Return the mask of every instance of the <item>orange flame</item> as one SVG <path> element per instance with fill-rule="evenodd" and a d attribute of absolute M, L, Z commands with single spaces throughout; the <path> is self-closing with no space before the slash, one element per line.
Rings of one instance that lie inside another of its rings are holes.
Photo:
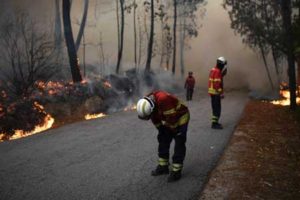
<path fill-rule="evenodd" d="M 131 105 L 126 107 L 125 106 L 124 111 L 135 110 L 136 110 L 137 106 L 135 105 Z"/>
<path fill-rule="evenodd" d="M 85 79 L 84 78 L 81 82 L 81 84 L 85 84 L 89 82 Z"/>
<path fill-rule="evenodd" d="M 104 113 L 100 113 L 98 114 L 89 114 L 85 115 L 85 119 L 88 120 L 99 118 L 102 118 L 106 116 Z"/>
<path fill-rule="evenodd" d="M 19 130 L 15 130 L 15 134 L 10 137 L 9 136 L 9 140 L 13 140 L 25 137 L 39 133 L 46 130 L 50 129 L 54 123 L 54 118 L 50 116 L 52 115 L 47 114 L 42 123 L 36 126 L 33 131 L 25 132 L 27 131 Z M 36 109 L 40 109 L 44 111 L 44 107 L 36 102 L 34 102 L 35 107 Z M 4 133 L 0 133 L 0 137 L 0 141 L 4 141 L 1 138 L 4 138 L 5 134 Z"/>
<path fill-rule="evenodd" d="M 277 100 L 271 101 L 272 104 L 277 105 L 286 106 L 290 105 L 290 92 L 286 90 L 280 90 L 280 95 L 285 99 L 280 100 Z M 300 97 L 297 97 L 296 100 L 297 104 L 300 104 Z"/>

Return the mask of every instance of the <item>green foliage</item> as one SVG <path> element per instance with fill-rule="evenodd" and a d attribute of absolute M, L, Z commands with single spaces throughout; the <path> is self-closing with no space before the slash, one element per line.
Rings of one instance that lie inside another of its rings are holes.
<path fill-rule="evenodd" d="M 232 22 L 231 26 L 236 32 L 242 36 L 243 42 L 256 51 L 259 48 L 263 48 L 265 53 L 268 53 L 272 47 L 277 49 L 277 54 L 282 56 L 282 55 L 287 53 L 287 47 L 284 39 L 285 31 L 283 25 L 283 19 L 282 17 L 280 1 L 268 0 L 246 0 L 242 1 L 234 0 L 225 0 L 224 7 L 228 9 L 230 18 Z M 300 39 L 299 12 L 297 11 L 294 16 L 294 21 L 293 26 L 294 34 L 296 41 L 296 47 L 298 47 Z M 294 1 L 293 6 L 293 10 L 299 9 L 299 1 Z"/>

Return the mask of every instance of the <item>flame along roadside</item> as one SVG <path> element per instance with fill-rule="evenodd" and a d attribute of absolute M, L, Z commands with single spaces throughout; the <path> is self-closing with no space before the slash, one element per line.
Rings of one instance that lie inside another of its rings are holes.
<path fill-rule="evenodd" d="M 48 113 L 41 124 L 36 126 L 33 131 L 28 132 L 21 130 L 16 130 L 15 133 L 7 140 L 13 140 L 21 138 L 30 136 L 47 130 L 51 128 L 52 128 L 53 125 L 55 121 L 55 119 L 50 115 Z M 93 119 L 106 117 L 107 115 L 103 113 L 98 113 L 100 114 L 89 114 L 85 115 L 85 120 L 89 120 Z M 127 106 L 123 111 L 127 111 L 134 110 L 136 109 L 136 105 L 129 105 L 131 106 Z M 35 106 L 42 110 L 44 113 L 44 107 L 36 102 L 35 101 Z M 3 138 L 5 134 L 4 133 L 0 133 L 0 143 L 1 142 L 5 141 L 1 139 L 2 138 Z"/>
<path fill-rule="evenodd" d="M 36 134 L 49 129 L 53 126 L 55 120 L 54 119 L 51 115 L 47 114 L 42 123 L 36 126 L 35 126 L 34 130 L 31 131 L 15 130 L 15 132 L 11 137 L 10 135 L 9 140 L 13 140 L 25 137 Z M 44 109 L 44 107 L 37 102 L 34 102 L 34 106 L 39 109 L 43 112 L 45 112 Z M 5 134 L 4 133 L 0 133 L 0 142 L 4 140 L 1 139 L 3 138 Z"/>
<path fill-rule="evenodd" d="M 270 102 L 275 105 L 288 106 L 290 105 L 290 92 L 287 90 L 280 90 L 280 94 L 284 99 L 280 100 L 276 100 Z M 297 97 L 296 100 L 297 104 L 300 104 L 300 97 Z"/>

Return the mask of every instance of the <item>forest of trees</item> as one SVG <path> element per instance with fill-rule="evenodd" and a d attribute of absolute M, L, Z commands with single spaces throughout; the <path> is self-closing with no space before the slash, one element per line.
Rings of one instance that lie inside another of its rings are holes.
<path fill-rule="evenodd" d="M 87 66 L 92 73 L 86 75 L 85 54 L 85 48 L 88 44 L 85 39 L 85 33 L 90 21 L 97 21 L 101 16 L 98 8 L 100 4 L 96 3 L 95 8 L 91 11 L 90 0 L 82 0 L 82 13 L 75 13 L 81 19 L 74 19 L 74 1 L 68 0 L 53 0 L 54 15 L 52 25 L 49 29 L 41 28 L 42 21 L 21 10 L 15 11 L 14 15 L 2 21 L 0 32 L 0 61 L 1 66 L 0 81 L 0 123 L 5 124 L 0 131 L 10 135 L 14 134 L 16 128 L 24 130 L 32 130 L 36 124 L 40 124 L 46 114 L 36 101 L 43 101 L 50 104 L 57 101 L 68 102 L 70 109 L 67 113 L 71 114 L 81 105 L 89 105 L 91 101 L 96 105 L 102 105 L 101 110 L 105 107 L 103 101 L 108 98 L 111 103 L 115 99 L 115 105 L 125 105 L 121 98 L 128 98 L 136 89 L 141 80 L 148 84 L 153 84 L 151 78 L 153 74 L 166 70 L 175 76 L 179 73 L 182 77 L 186 74 L 185 65 L 185 51 L 189 48 L 188 41 L 193 37 L 198 37 L 199 21 L 204 14 L 207 1 L 203 0 L 116 0 L 110 2 L 115 18 L 109 23 L 118 31 L 111 33 L 117 45 L 113 47 L 117 53 L 108 66 L 108 58 L 102 36 L 106 30 L 101 27 L 92 30 L 97 32 L 99 42 L 88 43 L 97 47 L 99 60 L 98 71 L 93 69 L 91 65 Z M 228 12 L 231 22 L 231 27 L 242 39 L 245 44 L 261 55 L 265 68 L 262 68 L 273 90 L 278 90 L 282 80 L 282 74 L 287 72 L 289 80 L 288 86 L 291 96 L 290 108 L 295 111 L 297 106 L 296 99 L 297 86 L 296 79 L 296 62 L 298 66 L 298 77 L 300 77 L 300 0 L 294 0 L 275 1 L 271 0 L 223 0 L 223 6 Z M 124 52 L 128 44 L 133 48 L 131 66 L 134 70 L 134 76 L 128 77 L 124 76 L 125 69 Z M 60 80 L 61 82 L 53 84 L 62 91 L 59 92 L 47 89 L 45 85 L 51 80 Z M 105 81 L 108 79 L 120 89 L 118 92 L 110 90 L 111 85 Z M 79 53 L 83 53 L 83 69 L 79 60 Z M 97 76 L 94 80 L 87 84 L 87 80 Z M 78 25 L 78 31 L 73 31 L 74 25 Z M 68 66 L 67 71 L 61 72 L 64 66 Z M 283 71 L 284 66 L 288 66 L 288 72 Z M 110 68 L 109 73 L 104 72 L 106 68 Z M 272 71 L 276 72 L 277 77 L 273 76 Z M 57 93 L 56 99 L 52 97 Z M 94 15 L 90 15 L 93 10 Z"/>
<path fill-rule="evenodd" d="M 291 97 L 291 101 L 290 108 L 295 111 L 296 107 L 296 91 L 297 87 L 296 80 L 296 72 L 295 63 L 298 59 L 298 65 L 299 67 L 299 58 L 300 36 L 299 32 L 300 12 L 300 0 L 286 0 L 282 1 L 266 0 L 247 0 L 243 1 L 235 0 L 226 0 L 224 3 L 224 7 L 228 9 L 229 14 L 231 21 L 231 26 L 236 32 L 242 36 L 244 42 L 254 50 L 259 51 L 264 61 L 270 84 L 274 89 L 274 79 L 277 78 L 280 83 L 280 63 L 287 61 L 288 67 L 289 86 Z M 273 58 L 275 70 L 278 76 L 278 77 L 271 77 L 269 68 L 270 66 L 266 58 L 270 53 Z M 300 75 L 300 71 L 298 67 L 298 75 Z"/>
<path fill-rule="evenodd" d="M 124 35 L 129 26 L 124 22 L 132 19 L 133 29 L 132 34 L 133 42 L 133 53 L 132 62 L 135 69 L 146 74 L 152 71 L 152 61 L 155 56 L 158 61 L 161 69 L 168 70 L 173 74 L 179 73 L 183 76 L 185 72 L 185 51 L 188 47 L 186 42 L 189 38 L 198 36 L 199 22 L 199 8 L 202 13 L 207 2 L 203 0 L 145 0 L 141 1 L 131 0 L 117 0 L 111 3 L 115 4 L 116 18 L 116 23 L 111 23 L 112 26 L 116 26 L 117 32 L 115 36 L 117 42 L 116 51 L 118 56 L 114 60 L 114 69 L 110 71 L 119 74 L 123 72 L 122 61 L 125 41 Z M 295 61 L 299 60 L 299 26 L 299 0 L 280 1 L 266 0 L 247 1 L 225 0 L 223 5 L 228 11 L 231 21 L 231 27 L 243 38 L 243 42 L 249 46 L 255 51 L 259 52 L 264 60 L 267 77 L 272 88 L 277 88 L 281 80 L 282 67 L 285 61 L 288 61 L 289 88 L 291 92 L 291 108 L 296 109 L 296 80 Z M 34 36 L 39 38 L 43 43 L 52 45 L 42 54 L 51 55 L 51 61 L 55 58 L 57 62 L 63 55 L 63 48 L 66 46 L 71 75 L 73 82 L 80 82 L 84 79 L 78 57 L 78 51 L 81 45 L 85 46 L 84 35 L 89 15 L 89 0 L 83 0 L 81 19 L 77 36 L 74 35 L 72 24 L 74 20 L 71 16 L 72 10 L 72 0 L 55 0 L 54 40 L 51 44 L 51 37 L 41 37 L 46 33 L 35 32 Z M 99 61 L 105 66 L 105 49 L 103 45 L 101 33 L 106 31 L 100 29 L 99 54 Z M 15 64 L 12 63 L 13 78 L 14 82 L 21 83 L 24 76 L 21 70 L 15 70 Z M 33 27 L 28 27 L 22 33 L 24 37 L 28 34 Z M 29 17 L 23 19 L 23 24 L 31 26 Z M 28 76 L 38 78 L 43 75 L 35 76 L 37 71 L 31 71 Z M 270 72 L 273 65 L 278 77 L 273 77 Z M 27 84 L 27 88 L 34 87 L 34 79 L 30 78 L 31 82 Z M 273 58 L 274 63 L 269 63 L 267 58 L 270 54 Z M 100 16 L 95 8 L 95 20 Z M 51 70 L 47 70 L 47 77 L 53 74 Z M 17 32 L 9 34 L 20 34 L 14 29 L 8 30 Z M 15 22 L 9 22 L 13 26 L 17 26 Z M 2 31 L 3 38 L 8 34 Z M 13 51 L 21 52 L 11 47 Z M 52 62 L 47 63 L 52 66 Z M 28 92 L 18 92 L 23 94 Z M 128 19 L 129 15 L 133 18 Z M 14 43 L 22 42 L 19 40 Z M 20 64 L 19 68 L 24 67 Z M 22 53 L 26 54 L 26 50 Z"/>

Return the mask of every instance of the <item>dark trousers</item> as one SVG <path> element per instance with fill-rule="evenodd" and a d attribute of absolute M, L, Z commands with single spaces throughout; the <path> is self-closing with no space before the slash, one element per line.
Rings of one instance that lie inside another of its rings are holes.
<path fill-rule="evenodd" d="M 221 96 L 219 95 L 211 95 L 211 103 L 213 116 L 212 119 L 212 123 L 218 123 L 219 119 L 221 115 Z"/>
<path fill-rule="evenodd" d="M 186 91 L 186 100 L 188 101 L 192 100 L 192 98 L 194 90 L 193 88 L 187 88 Z"/>
<path fill-rule="evenodd" d="M 164 128 L 160 130 L 158 135 L 157 138 L 159 143 L 158 150 L 158 154 L 159 158 L 169 159 L 169 153 L 170 145 L 173 139 L 175 140 L 174 153 L 172 159 L 173 163 L 179 164 L 183 164 L 186 152 L 186 145 L 185 147 L 188 124 L 184 125 L 179 128 L 177 133 L 171 131 L 167 128 Z"/>

